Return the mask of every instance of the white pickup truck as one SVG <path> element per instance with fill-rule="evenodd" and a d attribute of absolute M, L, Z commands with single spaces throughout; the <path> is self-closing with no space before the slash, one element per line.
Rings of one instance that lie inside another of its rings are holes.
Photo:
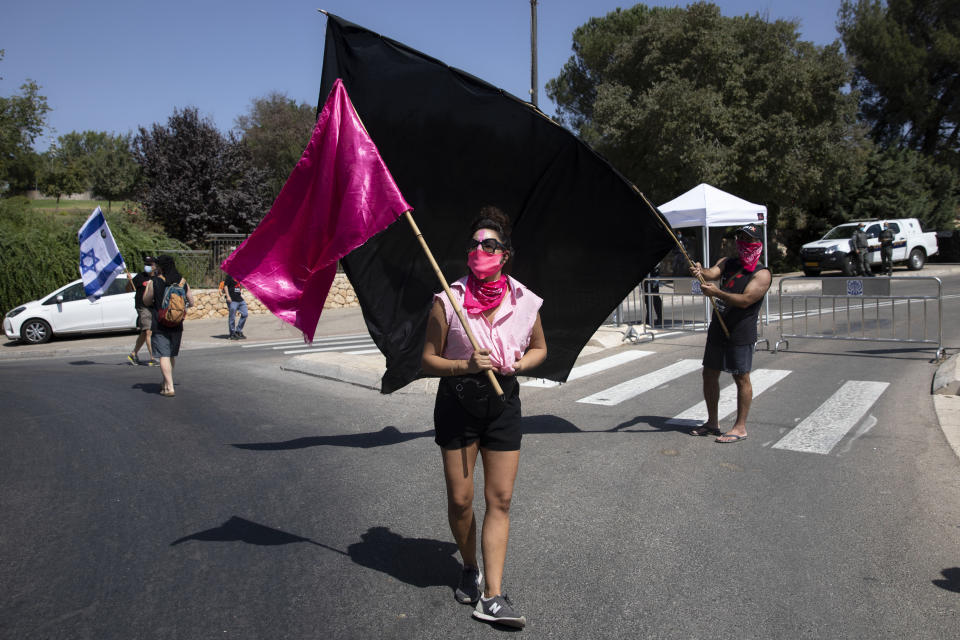
<path fill-rule="evenodd" d="M 923 232 L 917 219 L 913 218 L 900 219 L 874 220 L 864 221 L 868 238 L 868 258 L 871 265 L 881 265 L 880 245 L 878 237 L 885 221 L 895 233 L 893 260 L 895 264 L 905 262 L 910 271 L 922 269 L 928 257 L 937 253 L 938 249 L 936 232 Z M 825 234 L 822 239 L 802 245 L 801 256 L 804 275 L 817 277 L 823 270 L 840 269 L 845 275 L 852 276 L 856 271 L 851 254 L 851 238 L 860 221 L 838 225 Z"/>

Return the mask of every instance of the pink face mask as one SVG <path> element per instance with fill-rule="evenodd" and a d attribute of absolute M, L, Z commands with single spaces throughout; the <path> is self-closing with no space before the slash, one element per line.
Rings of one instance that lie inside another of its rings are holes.
<path fill-rule="evenodd" d="M 753 272 L 755 269 L 762 251 L 762 242 L 750 242 L 741 240 L 737 240 L 737 248 L 742 266 L 747 271 Z"/>
<path fill-rule="evenodd" d="M 498 272 L 502 266 L 503 254 L 487 254 L 478 248 L 468 254 L 468 266 L 476 278 L 480 280 L 484 280 Z"/>

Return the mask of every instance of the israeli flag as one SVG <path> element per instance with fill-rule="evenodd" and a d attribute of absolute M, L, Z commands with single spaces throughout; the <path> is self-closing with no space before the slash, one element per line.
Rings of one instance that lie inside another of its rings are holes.
<path fill-rule="evenodd" d="M 79 230 L 78 237 L 80 248 L 80 259 L 79 268 L 88 300 L 94 301 L 101 297 L 116 277 L 127 268 L 100 208 L 97 207 Z"/>

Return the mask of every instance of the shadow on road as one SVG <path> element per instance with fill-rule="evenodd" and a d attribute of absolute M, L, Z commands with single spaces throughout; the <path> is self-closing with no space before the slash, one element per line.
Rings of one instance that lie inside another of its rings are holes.
<path fill-rule="evenodd" d="M 131 388 L 135 389 L 139 389 L 145 393 L 154 394 L 159 394 L 163 387 L 161 383 L 134 383 Z"/>
<path fill-rule="evenodd" d="M 628 430 L 637 433 L 670 431 L 687 432 L 692 428 L 699 425 L 700 421 L 679 422 L 668 424 L 671 419 L 665 416 L 637 416 L 628 421 L 619 424 L 608 429 L 581 429 L 574 424 L 562 418 L 552 415 L 540 415 L 522 418 L 523 434 L 601 433 L 609 433 Z M 629 429 L 639 425 L 649 428 Z"/>
<path fill-rule="evenodd" d="M 299 449 L 317 446 L 336 446 L 360 448 L 371 448 L 398 444 L 433 434 L 433 428 L 420 432 L 402 432 L 392 426 L 387 426 L 378 432 L 306 437 L 286 441 L 253 443 L 235 443 L 230 446 L 242 449 L 261 451 L 273 451 Z"/>
<path fill-rule="evenodd" d="M 941 573 L 945 578 L 941 580 L 933 580 L 932 583 L 941 588 L 950 591 L 960 593 L 960 567 L 954 567 L 952 568 L 944 569 Z"/>
<path fill-rule="evenodd" d="M 610 432 L 627 431 L 635 433 L 651 432 L 662 432 L 669 431 L 687 433 L 694 427 L 700 426 L 703 421 L 677 421 L 670 424 L 671 418 L 663 416 L 637 416 L 628 421 L 619 424 L 608 430 Z M 638 425 L 645 425 L 650 428 L 638 429 L 629 429 Z"/>
<path fill-rule="evenodd" d="M 405 583 L 418 587 L 448 586 L 453 590 L 460 575 L 460 563 L 454 556 L 458 551 L 455 543 L 422 538 L 407 538 L 393 532 L 387 527 L 372 527 L 360 536 L 362 541 L 348 545 L 346 552 L 314 540 L 253 522 L 234 515 L 219 526 L 182 537 L 172 542 L 170 546 L 176 546 L 190 541 L 207 542 L 237 542 L 265 546 L 274 546 L 298 543 L 308 543 L 347 556 L 356 564 L 379 571 Z"/>
<path fill-rule="evenodd" d="M 370 448 L 398 444 L 419 438 L 432 436 L 435 430 L 429 429 L 419 432 L 403 432 L 392 426 L 388 426 L 377 432 L 323 436 L 312 436 L 283 441 L 252 443 L 234 443 L 230 445 L 236 448 L 257 451 L 277 451 L 307 448 L 317 446 L 337 446 L 359 448 Z M 558 416 L 545 414 L 524 417 L 521 422 L 523 434 L 531 435 L 616 432 L 638 424 L 647 424 L 652 428 L 634 431 L 686 431 L 698 424 L 666 424 L 668 418 L 661 416 L 639 416 L 628 422 L 617 425 L 609 429 L 582 429 L 573 423 Z"/>

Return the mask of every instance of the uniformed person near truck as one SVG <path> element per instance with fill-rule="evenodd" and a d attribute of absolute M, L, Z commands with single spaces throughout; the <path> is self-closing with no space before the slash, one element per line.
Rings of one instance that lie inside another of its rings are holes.
<path fill-rule="evenodd" d="M 888 222 L 883 222 L 883 230 L 879 233 L 880 248 L 882 263 L 882 269 L 884 274 L 888 276 L 892 276 L 893 260 L 892 260 L 895 235 Z"/>
<path fill-rule="evenodd" d="M 854 272 L 862 276 L 872 276 L 872 271 L 869 264 L 869 260 L 868 237 L 865 231 L 865 223 L 860 222 L 850 242 L 853 250 L 854 268 Z"/>

